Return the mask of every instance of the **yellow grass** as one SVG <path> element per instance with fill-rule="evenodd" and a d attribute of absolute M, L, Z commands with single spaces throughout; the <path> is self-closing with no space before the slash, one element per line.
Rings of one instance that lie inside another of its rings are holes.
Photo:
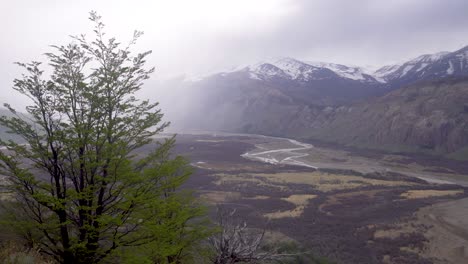
<path fill-rule="evenodd" d="M 261 186 L 265 186 L 277 188 L 278 187 L 282 189 L 284 188 L 284 186 L 276 185 L 276 184 L 265 181 L 265 178 L 253 177 L 252 175 L 246 174 L 240 174 L 236 175 L 232 174 L 220 173 L 213 176 L 217 177 L 217 180 L 213 182 L 215 183 L 213 184 L 220 185 L 224 185 L 226 184 L 231 185 L 235 184 L 240 187 L 245 186 L 246 186 L 250 183 L 254 183 Z"/>
<path fill-rule="evenodd" d="M 398 238 L 402 235 L 409 233 L 408 231 L 400 229 L 389 229 L 387 230 L 376 230 L 374 233 L 374 238 L 376 239 L 381 238 L 385 238 L 394 239 Z"/>
<path fill-rule="evenodd" d="M 292 195 L 286 198 L 282 198 L 282 200 L 289 202 L 297 206 L 303 206 L 308 204 L 309 200 L 317 197 L 316 195 L 304 194 L 299 194 L 297 195 Z"/>
<path fill-rule="evenodd" d="M 292 218 L 298 217 L 302 215 L 304 210 L 304 206 L 300 206 L 293 209 L 294 210 L 281 211 L 270 213 L 268 213 L 264 215 L 266 218 L 273 219 L 277 219 L 289 217 L 294 217 Z"/>
<path fill-rule="evenodd" d="M 298 184 L 306 184 L 314 186 L 315 189 L 320 191 L 327 192 L 337 190 L 351 189 L 367 185 L 378 186 L 409 186 L 414 185 L 414 183 L 401 181 L 391 181 L 372 179 L 351 175 L 339 175 L 326 173 L 318 171 L 313 172 L 303 173 L 287 173 L 265 174 L 253 174 L 253 176 L 262 177 L 267 179 L 270 181 L 285 184 L 291 183 Z"/>
<path fill-rule="evenodd" d="M 255 195 L 257 196 L 247 198 L 247 199 L 256 200 L 266 200 L 271 198 L 270 196 L 260 195 Z"/>
<path fill-rule="evenodd" d="M 449 196 L 453 196 L 464 193 L 464 191 L 460 189 L 461 190 L 410 190 L 406 192 L 401 194 L 400 196 L 407 199 L 416 199 L 434 197 Z"/>
<path fill-rule="evenodd" d="M 204 193 L 200 195 L 201 199 L 211 204 L 215 204 L 228 202 L 234 200 L 240 199 L 242 195 L 238 192 L 232 192 L 212 191 Z"/>
<path fill-rule="evenodd" d="M 349 175 L 330 174 L 318 171 L 313 172 L 300 172 L 270 173 L 238 174 L 228 174 L 224 173 L 216 174 L 217 179 L 214 183 L 218 185 L 222 185 L 227 184 L 231 185 L 235 184 L 241 187 L 250 183 L 252 183 L 263 186 L 274 187 L 284 190 L 288 184 L 303 184 L 312 185 L 315 190 L 326 192 L 337 190 L 345 190 L 357 188 L 363 186 L 414 186 L 416 183 L 401 181 L 396 181 L 372 179 L 359 176 Z"/>
<path fill-rule="evenodd" d="M 281 199 L 287 201 L 297 206 L 293 209 L 291 210 L 272 212 L 274 213 L 268 213 L 264 215 L 267 218 L 272 219 L 276 219 L 288 217 L 300 217 L 303 213 L 305 208 L 308 204 L 310 199 L 312 199 L 316 197 L 316 195 L 301 194 L 299 195 L 292 195 L 286 198 Z"/>

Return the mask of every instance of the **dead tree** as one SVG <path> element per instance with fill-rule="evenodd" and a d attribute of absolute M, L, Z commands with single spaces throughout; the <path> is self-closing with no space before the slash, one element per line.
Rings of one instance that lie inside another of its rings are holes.
<path fill-rule="evenodd" d="M 283 254 L 275 254 L 272 252 L 263 252 L 259 249 L 264 237 L 266 229 L 264 228 L 261 230 L 248 228 L 247 223 L 236 217 L 236 209 L 228 210 L 220 206 L 218 206 L 216 222 L 220 229 L 220 232 L 210 237 L 209 241 L 215 253 L 214 257 L 212 259 L 213 264 L 253 263 L 257 263 L 261 261 L 271 261 L 278 260 L 286 255 Z"/>

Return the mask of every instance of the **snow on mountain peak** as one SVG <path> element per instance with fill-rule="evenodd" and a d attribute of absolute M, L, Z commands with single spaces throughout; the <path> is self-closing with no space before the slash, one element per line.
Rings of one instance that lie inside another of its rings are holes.
<path fill-rule="evenodd" d="M 255 76 L 256 80 L 260 76 L 266 76 L 270 77 L 275 76 L 280 76 L 284 77 L 284 75 L 294 80 L 299 79 L 306 79 L 315 71 L 319 69 L 317 68 L 295 59 L 287 57 L 280 57 L 264 61 L 247 67 L 251 72 L 251 76 Z"/>
<path fill-rule="evenodd" d="M 385 77 L 393 73 L 399 69 L 401 65 L 400 65 L 394 64 L 396 65 L 390 65 L 384 66 L 380 68 L 373 73 L 373 77 L 374 76 L 381 79 L 385 79 Z"/>
<path fill-rule="evenodd" d="M 317 70 L 316 68 L 297 60 L 289 58 L 281 58 L 274 63 L 294 79 L 295 79 L 302 78 L 300 77 L 306 78 L 313 72 Z"/>
<path fill-rule="evenodd" d="M 387 81 L 390 80 L 404 77 L 411 72 L 414 73 L 423 74 L 428 66 L 439 61 L 443 59 L 451 53 L 443 51 L 445 52 L 440 52 L 432 54 L 425 54 L 417 57 L 402 64 L 391 65 L 385 66 L 381 68 L 374 72 L 374 76 L 378 77 Z"/>
<path fill-rule="evenodd" d="M 384 82 L 382 79 L 373 77 L 371 73 L 366 71 L 362 67 L 353 66 L 351 67 L 339 64 L 320 62 L 300 61 L 296 59 L 287 57 L 280 57 L 278 58 L 273 58 L 244 68 L 250 72 L 250 77 L 254 79 L 261 79 L 263 76 L 268 77 L 279 76 L 284 77 L 284 75 L 293 80 L 300 80 L 307 81 L 313 79 L 319 79 L 330 78 L 333 76 L 337 76 L 358 81 L 369 82 Z"/>
<path fill-rule="evenodd" d="M 418 57 L 414 59 L 409 61 L 414 63 L 423 62 L 428 63 L 436 61 L 441 59 L 447 55 L 451 53 L 450 52 L 442 51 L 444 52 L 440 52 L 432 54 L 426 54 L 419 56 Z"/>
<path fill-rule="evenodd" d="M 456 75 L 468 68 L 468 46 L 454 52 L 440 52 L 432 54 L 425 54 L 400 64 L 388 65 L 380 68 L 376 70 L 357 66 L 353 66 L 334 63 L 311 61 L 303 61 L 288 57 L 280 57 L 272 58 L 253 64 L 240 66 L 227 71 L 217 72 L 222 76 L 226 76 L 233 73 L 238 73 L 247 74 L 250 79 L 263 80 L 271 80 L 274 78 L 279 78 L 305 82 L 313 80 L 325 80 L 339 78 L 343 78 L 361 82 L 374 83 L 389 83 L 395 80 L 401 80 L 406 81 L 412 79 L 425 78 L 424 76 L 430 76 Z"/>
<path fill-rule="evenodd" d="M 287 75 L 283 70 L 275 65 L 270 63 L 262 62 L 263 63 L 258 63 L 251 66 L 248 66 L 246 69 L 253 73 L 257 75 L 270 76 L 268 77 L 277 76 L 282 76 L 282 77 Z"/>
<path fill-rule="evenodd" d="M 360 67 L 354 66 L 346 66 L 341 64 L 321 62 L 314 62 L 308 61 L 307 64 L 322 68 L 326 68 L 331 70 L 340 76 L 346 78 L 359 81 L 373 81 L 373 80 L 369 78 L 372 74 L 369 72 Z M 384 81 L 374 77 L 374 79 L 380 82 Z"/>

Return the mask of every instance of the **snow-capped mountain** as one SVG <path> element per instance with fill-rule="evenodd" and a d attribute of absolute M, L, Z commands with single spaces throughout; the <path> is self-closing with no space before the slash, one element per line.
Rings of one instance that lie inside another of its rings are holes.
<path fill-rule="evenodd" d="M 413 74 L 417 74 L 422 75 L 426 72 L 426 68 L 439 61 L 447 55 L 451 53 L 447 52 L 440 52 L 435 54 L 428 54 L 422 55 L 416 58 L 406 62 L 400 65 L 395 65 L 385 66 L 375 72 L 375 75 L 387 81 L 392 81 L 392 80 L 404 78 Z"/>
<path fill-rule="evenodd" d="M 273 58 L 249 65 L 240 66 L 232 70 L 218 72 L 195 78 L 185 78 L 186 81 L 192 82 L 196 82 L 216 76 L 224 76 L 241 75 L 252 80 L 273 82 L 278 81 L 291 81 L 301 83 L 308 83 L 316 81 L 324 81 L 349 82 L 394 89 L 410 83 L 422 80 L 431 80 L 454 76 L 468 76 L 468 46 L 459 50 L 452 52 L 441 52 L 433 54 L 426 54 L 400 64 L 388 65 L 375 70 L 371 70 L 361 67 L 325 62 L 317 62 L 297 59 L 286 57 Z"/>
<path fill-rule="evenodd" d="M 303 61 L 291 58 L 279 58 L 268 60 L 244 67 L 237 71 L 247 72 L 250 78 L 260 80 L 287 79 L 304 82 L 319 80 L 347 79 L 362 83 L 375 84 L 382 84 L 383 87 L 388 87 L 395 88 L 407 84 L 422 80 L 430 80 L 443 78 L 453 76 L 468 76 L 468 46 L 453 52 L 441 52 L 433 54 L 425 54 L 401 64 L 391 65 L 385 66 L 375 71 L 366 70 L 362 67 L 324 62 Z"/>
<path fill-rule="evenodd" d="M 355 66 L 351 67 L 339 64 L 320 62 L 314 62 L 302 61 L 291 58 L 285 57 L 268 60 L 241 68 L 239 71 L 248 72 L 251 79 L 266 80 L 273 78 L 285 78 L 298 81 L 306 82 L 314 80 L 328 80 L 342 78 L 361 82 L 374 83 L 382 82 L 382 80 L 375 78 L 361 68 Z"/>
<path fill-rule="evenodd" d="M 248 72 L 251 79 L 266 80 L 273 78 L 282 78 L 298 81 L 321 80 L 335 78 L 338 76 L 332 71 L 325 68 L 313 66 L 301 61 L 291 58 L 279 58 L 265 61 L 244 67 L 239 71 Z"/>
<path fill-rule="evenodd" d="M 468 46 L 453 52 L 441 52 L 433 54 L 428 54 L 422 55 L 414 59 L 408 61 L 402 64 L 385 66 L 377 70 L 373 75 L 378 78 L 380 78 L 388 83 L 393 87 L 397 87 L 421 80 L 431 80 L 444 78 L 454 76 L 452 77 L 468 76 Z"/>

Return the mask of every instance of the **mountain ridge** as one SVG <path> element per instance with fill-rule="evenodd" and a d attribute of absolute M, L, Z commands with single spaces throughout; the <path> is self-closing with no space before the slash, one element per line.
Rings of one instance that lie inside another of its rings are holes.
<path fill-rule="evenodd" d="M 460 75 L 464 76 L 468 74 L 468 45 L 452 52 L 445 51 L 429 54 L 424 54 L 398 64 L 388 65 L 372 70 L 359 66 L 319 61 L 304 60 L 290 57 L 276 57 L 264 60 L 248 65 L 239 66 L 231 70 L 220 71 L 190 79 L 191 78 L 187 78 L 188 81 L 199 81 L 217 75 L 226 75 L 238 72 L 249 72 L 251 78 L 258 79 L 262 79 L 262 77 L 271 77 L 277 74 L 281 77 L 286 77 L 295 80 L 307 81 L 311 78 L 324 79 L 338 76 L 344 78 L 366 82 L 386 83 L 391 82 L 398 82 L 398 86 L 411 83 L 420 79 L 426 79 L 430 76 L 440 78 L 451 76 L 456 76 Z M 313 74 L 318 71 L 322 71 L 322 74 Z M 434 73 L 437 69 L 440 72 Z M 446 74 L 440 74 L 445 71 Z M 396 85 L 392 85 L 394 89 Z"/>

